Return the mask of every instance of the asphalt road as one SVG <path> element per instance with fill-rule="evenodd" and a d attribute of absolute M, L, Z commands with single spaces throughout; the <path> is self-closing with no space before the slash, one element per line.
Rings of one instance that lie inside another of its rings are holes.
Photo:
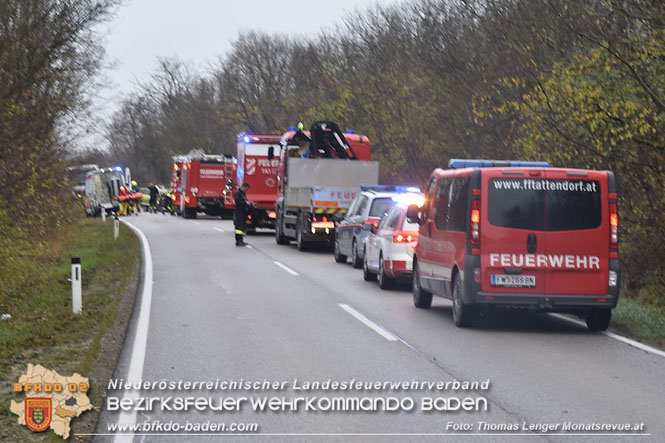
<path fill-rule="evenodd" d="M 142 379 L 152 381 L 265 380 L 287 383 L 287 389 L 263 391 L 143 391 L 143 396 L 263 397 L 408 397 L 416 402 L 412 412 L 331 412 L 313 411 L 253 412 L 249 406 L 239 412 L 141 411 L 136 416 L 136 423 L 258 423 L 258 433 L 190 436 L 140 435 L 134 441 L 458 441 L 664 441 L 665 437 L 665 359 L 552 315 L 519 312 L 497 314 L 472 330 L 454 327 L 448 300 L 435 298 L 431 310 L 415 309 L 408 286 L 383 292 L 376 283 L 364 282 L 361 271 L 335 262 L 327 251 L 300 253 L 292 246 L 278 246 L 268 231 L 246 238 L 251 248 L 234 247 L 232 222 L 215 219 L 186 220 L 166 215 L 143 214 L 129 220 L 146 234 L 152 254 L 154 282 Z M 294 379 L 300 382 L 333 380 L 390 381 L 491 381 L 489 390 L 443 390 L 293 391 Z M 422 397 L 462 397 L 487 398 L 487 411 L 420 411 Z M 561 433 L 563 422 L 590 424 L 644 424 L 644 434 L 607 436 L 597 433 Z M 132 327 L 115 377 L 126 377 L 136 330 Z M 558 435 L 522 431 L 524 425 L 559 424 Z M 479 422 L 518 426 L 520 435 L 480 428 Z M 105 412 L 97 432 L 106 433 L 105 425 L 118 421 L 118 412 Z M 451 427 L 450 423 L 471 425 L 470 432 Z M 96 441 L 113 441 L 111 436 L 98 436 Z"/>

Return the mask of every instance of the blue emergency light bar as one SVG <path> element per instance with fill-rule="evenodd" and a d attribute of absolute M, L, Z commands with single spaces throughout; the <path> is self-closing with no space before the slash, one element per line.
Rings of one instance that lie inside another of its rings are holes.
<path fill-rule="evenodd" d="M 388 192 L 400 192 L 421 193 L 420 188 L 411 186 L 406 186 L 384 185 L 362 185 L 361 188 L 362 191 Z"/>
<path fill-rule="evenodd" d="M 453 169 L 466 168 L 476 168 L 499 167 L 539 167 L 546 168 L 551 167 L 549 163 L 545 162 L 531 161 L 517 161 L 495 160 L 471 159 L 473 160 L 455 159 L 451 159 L 448 164 L 448 167 Z"/>

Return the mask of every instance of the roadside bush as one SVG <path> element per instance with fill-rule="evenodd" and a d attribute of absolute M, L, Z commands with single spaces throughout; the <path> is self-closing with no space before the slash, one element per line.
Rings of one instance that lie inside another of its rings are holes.
<path fill-rule="evenodd" d="M 27 231 L 13 223 L 5 210 L 0 209 L 0 230 L 3 234 L 0 238 L 0 280 L 0 314 L 11 313 L 10 300 L 20 297 L 31 277 L 32 259 L 35 252 L 29 239 Z M 5 206 L 0 199 L 0 208 Z"/>

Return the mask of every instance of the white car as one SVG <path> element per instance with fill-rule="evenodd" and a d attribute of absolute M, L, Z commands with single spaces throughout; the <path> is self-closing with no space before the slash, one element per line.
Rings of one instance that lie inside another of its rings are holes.
<path fill-rule="evenodd" d="M 370 225 L 362 228 L 372 232 L 366 242 L 363 265 L 364 280 L 369 281 L 379 280 L 380 289 L 388 289 L 394 286 L 397 279 L 411 279 L 413 271 L 413 254 L 418 238 L 419 225 L 408 221 L 406 215 L 407 205 L 395 205 L 388 214 L 384 216 L 376 228 Z"/>

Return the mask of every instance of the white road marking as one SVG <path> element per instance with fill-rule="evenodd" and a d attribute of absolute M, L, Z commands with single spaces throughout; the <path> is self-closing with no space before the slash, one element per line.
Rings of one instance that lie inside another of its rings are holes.
<path fill-rule="evenodd" d="M 191 225 L 192 224 L 199 225 L 200 223 L 196 221 L 190 220 Z"/>
<path fill-rule="evenodd" d="M 607 331 L 602 331 L 602 334 L 622 342 L 639 349 L 665 358 L 665 352 L 644 344 L 620 335 Z M 581 326 L 586 327 L 586 323 L 579 320 L 573 319 L 560 314 L 551 314 L 558 318 Z"/>
<path fill-rule="evenodd" d="M 376 332 L 384 338 L 389 341 L 397 341 L 397 338 L 389 332 L 379 326 L 346 304 L 340 303 L 339 306 L 357 319 Z"/>
<path fill-rule="evenodd" d="M 252 246 L 248 244 L 245 245 L 245 246 L 250 249 L 254 249 L 253 246 Z"/>
<path fill-rule="evenodd" d="M 125 220 L 120 220 L 136 233 L 140 240 L 142 248 L 143 260 L 143 277 L 142 284 L 141 303 L 130 361 L 126 381 L 130 383 L 137 383 L 142 379 L 150 317 L 151 302 L 153 283 L 153 268 L 150 247 L 147 238 L 141 230 Z M 136 423 L 136 410 L 122 412 L 118 420 L 118 425 L 132 425 Z M 133 441 L 133 435 L 126 435 L 116 435 L 114 442 L 116 443 Z M 139 396 L 139 391 L 129 390 L 125 392 L 124 398 L 137 399 Z"/>
<path fill-rule="evenodd" d="M 275 264 L 283 269 L 292 275 L 297 276 L 300 274 L 290 268 L 279 262 L 278 261 L 274 261 Z"/>
<path fill-rule="evenodd" d="M 224 230 L 220 228 L 214 227 L 213 229 L 219 232 L 223 233 L 225 232 Z"/>

